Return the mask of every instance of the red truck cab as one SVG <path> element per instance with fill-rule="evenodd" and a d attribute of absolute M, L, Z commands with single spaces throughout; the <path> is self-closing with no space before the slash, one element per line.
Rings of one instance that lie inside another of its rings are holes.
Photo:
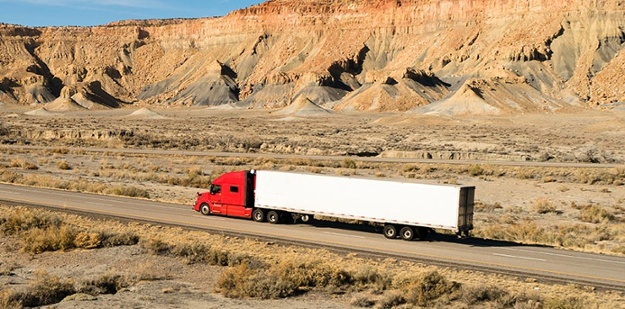
<path fill-rule="evenodd" d="M 254 171 L 238 171 L 224 174 L 213 181 L 208 192 L 199 193 L 194 206 L 194 210 L 200 212 L 205 215 L 213 214 L 234 217 L 251 218 L 254 206 L 255 175 Z"/>

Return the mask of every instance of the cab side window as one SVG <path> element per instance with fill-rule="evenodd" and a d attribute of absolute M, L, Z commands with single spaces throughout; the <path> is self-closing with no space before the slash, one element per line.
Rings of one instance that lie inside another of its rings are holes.
<path fill-rule="evenodd" d="M 221 193 L 221 186 L 219 185 L 211 185 L 210 190 L 210 192 L 212 195 Z"/>
<path fill-rule="evenodd" d="M 239 187 L 237 186 L 230 186 L 230 192 L 234 193 L 238 193 L 239 191 Z"/>

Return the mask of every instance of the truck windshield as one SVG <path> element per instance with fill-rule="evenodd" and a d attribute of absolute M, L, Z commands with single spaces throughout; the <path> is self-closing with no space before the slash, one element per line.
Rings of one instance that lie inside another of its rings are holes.
<path fill-rule="evenodd" d="M 213 185 L 213 183 L 210 187 L 210 193 L 214 195 L 215 194 L 217 194 L 221 192 L 221 186 L 219 185 Z"/>

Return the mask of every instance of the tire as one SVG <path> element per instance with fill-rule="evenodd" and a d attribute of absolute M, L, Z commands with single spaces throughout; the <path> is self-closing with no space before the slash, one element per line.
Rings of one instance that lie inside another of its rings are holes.
<path fill-rule="evenodd" d="M 393 225 L 385 225 L 383 231 L 384 236 L 389 239 L 395 239 L 397 236 L 397 230 L 395 226 Z"/>
<path fill-rule="evenodd" d="M 270 223 L 275 224 L 279 223 L 280 219 L 278 212 L 274 211 L 269 211 L 267 214 L 267 221 Z"/>
<path fill-rule="evenodd" d="M 204 215 L 210 215 L 210 206 L 206 203 L 202 203 L 200 206 L 200 213 Z"/>
<path fill-rule="evenodd" d="M 401 238 L 406 241 L 411 241 L 413 240 L 415 236 L 415 232 L 411 227 L 405 226 L 400 230 L 400 234 L 399 232 Z"/>
<path fill-rule="evenodd" d="M 261 222 L 265 221 L 265 214 L 263 210 L 261 209 L 255 209 L 252 214 L 252 219 L 257 222 Z"/>
<path fill-rule="evenodd" d="M 313 217 L 312 215 L 302 214 L 300 217 L 301 222 L 304 223 L 311 223 L 313 219 Z"/>

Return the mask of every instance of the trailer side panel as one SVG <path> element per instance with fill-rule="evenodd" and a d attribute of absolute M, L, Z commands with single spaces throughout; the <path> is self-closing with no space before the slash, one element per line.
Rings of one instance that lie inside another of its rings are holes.
<path fill-rule="evenodd" d="M 464 189 L 469 187 L 438 185 L 370 179 L 268 171 L 257 171 L 255 199 L 255 207 L 281 210 L 298 213 L 319 215 L 375 222 L 432 227 L 458 231 L 468 223 L 472 224 L 473 200 L 473 190 Z"/>

